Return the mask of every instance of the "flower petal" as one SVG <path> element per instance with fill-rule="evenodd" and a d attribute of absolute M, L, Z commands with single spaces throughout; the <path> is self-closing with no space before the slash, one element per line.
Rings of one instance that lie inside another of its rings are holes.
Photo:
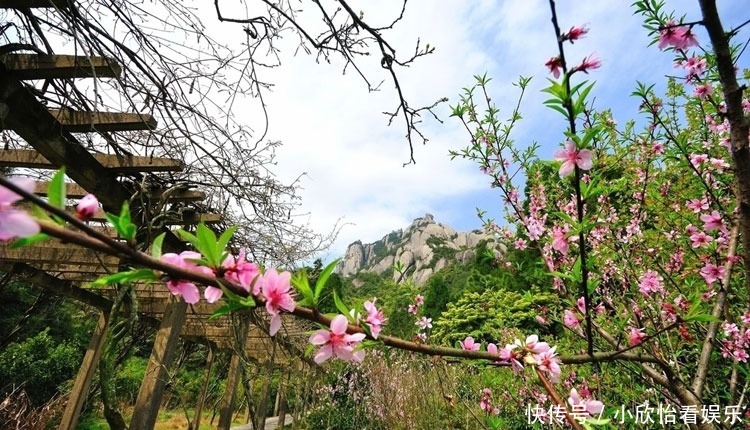
<path fill-rule="evenodd" d="M 321 364 L 332 356 L 332 348 L 329 344 L 320 348 L 314 357 L 314 361 L 318 364 Z"/>
<path fill-rule="evenodd" d="M 269 332 L 270 336 L 274 336 L 277 333 L 281 326 L 282 322 L 280 315 L 276 314 L 271 318 L 271 320 L 269 330 Z"/>
<path fill-rule="evenodd" d="M 345 333 L 348 325 L 348 321 L 345 315 L 337 315 L 331 322 L 330 326 L 331 330 L 334 334 L 341 335 Z"/>
<path fill-rule="evenodd" d="M 20 188 L 29 193 L 33 193 L 35 189 L 35 183 L 33 179 L 24 177 L 12 177 L 8 179 L 9 181 Z M 4 187 L 0 186 L 0 203 L 13 203 L 23 198 L 22 197 L 9 189 Z"/>
<path fill-rule="evenodd" d="M 197 303 L 200 299 L 200 293 L 198 287 L 192 283 L 183 281 L 178 284 L 178 288 L 183 298 L 186 303 L 193 304 Z"/>
<path fill-rule="evenodd" d="M 212 286 L 208 286 L 204 291 L 204 295 L 208 303 L 213 303 L 220 299 L 223 295 L 223 291 L 219 288 L 214 287 Z"/>
<path fill-rule="evenodd" d="M 574 171 L 574 167 L 576 165 L 572 162 L 568 160 L 563 162 L 559 170 L 559 175 L 561 178 L 569 175 Z"/>
<path fill-rule="evenodd" d="M 324 345 L 330 341 L 330 333 L 328 330 L 324 330 L 320 329 L 322 330 L 318 330 L 311 335 L 309 339 L 309 342 L 314 345 Z"/>
<path fill-rule="evenodd" d="M 0 215 L 0 241 L 4 241 L 16 237 L 28 237 L 40 232 L 40 226 L 32 217 L 22 210 L 12 209 L 5 209 Z"/>

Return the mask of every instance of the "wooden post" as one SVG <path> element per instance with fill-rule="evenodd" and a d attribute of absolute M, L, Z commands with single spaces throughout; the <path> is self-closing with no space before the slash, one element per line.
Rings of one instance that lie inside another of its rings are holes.
<path fill-rule="evenodd" d="M 229 371 L 226 382 L 224 395 L 221 402 L 218 429 L 223 430 L 229 430 L 233 414 L 234 400 L 235 394 L 237 387 L 241 370 L 241 357 L 234 351 L 231 358 Z"/>
<path fill-rule="evenodd" d="M 272 354 L 269 358 L 265 378 L 264 378 L 260 397 L 255 415 L 255 429 L 265 429 L 266 413 L 269 390 L 274 368 L 274 362 L 276 350 L 276 341 L 273 340 Z"/>
<path fill-rule="evenodd" d="M 194 430 L 198 430 L 200 428 L 200 424 L 202 411 L 206 396 L 211 374 L 211 369 L 213 364 L 214 356 L 214 347 L 209 343 L 209 348 L 206 367 L 204 377 L 204 381 L 195 411 L 192 425 L 189 427 Z"/>
<path fill-rule="evenodd" d="M 313 371 L 304 367 L 301 363 L 298 370 L 302 375 L 302 379 L 304 382 L 301 392 L 302 394 L 301 399 L 297 399 L 295 403 L 295 408 L 293 416 L 292 430 L 297 429 L 299 424 L 307 414 L 307 408 L 310 392 L 313 388 L 313 376 L 315 376 Z"/>
<path fill-rule="evenodd" d="M 239 331 L 240 337 L 236 345 L 237 351 L 232 351 L 232 356 L 226 382 L 224 395 L 221 401 L 219 423 L 217 428 L 220 430 L 230 430 L 233 413 L 235 395 L 238 383 L 241 378 L 242 368 L 242 359 L 238 351 L 244 350 L 247 339 L 247 319 L 241 318 Z"/>
<path fill-rule="evenodd" d="M 278 416 L 280 406 L 281 398 L 281 390 L 282 386 L 281 377 L 279 380 L 279 385 L 278 385 L 274 403 L 273 416 Z"/>
<path fill-rule="evenodd" d="M 71 430 L 75 429 L 84 403 L 87 397 L 89 389 L 97 367 L 106 340 L 109 327 L 109 316 L 107 312 L 102 312 L 100 316 L 72 389 L 61 421 L 58 427 L 59 430 Z"/>
<path fill-rule="evenodd" d="M 144 379 L 141 385 L 130 426 L 130 430 L 144 430 L 153 429 L 160 405 L 162 396 L 167 380 L 167 369 L 170 365 L 177 347 L 181 328 L 185 321 L 187 305 L 183 300 L 179 299 L 167 307 L 158 330 Z"/>
<path fill-rule="evenodd" d="M 276 408 L 277 410 L 275 414 L 278 416 L 278 420 L 277 429 L 283 429 L 285 425 L 286 417 L 286 391 L 287 385 L 292 371 L 290 367 L 286 373 L 286 377 L 283 383 L 281 377 L 279 380 L 279 385 L 277 399 L 278 404 Z"/>

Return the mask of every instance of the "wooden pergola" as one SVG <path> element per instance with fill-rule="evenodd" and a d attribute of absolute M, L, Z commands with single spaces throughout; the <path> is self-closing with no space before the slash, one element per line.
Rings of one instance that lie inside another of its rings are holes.
<path fill-rule="evenodd" d="M 126 175 L 180 172 L 185 166 L 183 160 L 161 157 L 95 153 L 83 146 L 74 133 L 88 133 L 153 130 L 157 127 L 157 120 L 149 114 L 134 112 L 85 112 L 68 109 L 49 109 L 23 81 L 85 78 L 116 79 L 122 71 L 122 67 L 110 58 L 27 54 L 0 55 L 0 131 L 14 133 L 29 145 L 25 148 L 0 150 L 0 167 L 38 170 L 66 168 L 66 173 L 71 182 L 66 184 L 67 196 L 73 200 L 89 193 L 95 194 L 108 212 L 118 213 L 123 202 L 130 199 L 134 191 L 122 177 Z M 262 311 L 255 314 L 254 324 L 242 323 L 238 328 L 229 317 L 208 320 L 219 304 L 202 303 L 189 307 L 186 303 L 171 296 L 163 284 L 135 286 L 139 313 L 159 323 L 146 374 L 140 389 L 129 428 L 138 430 L 153 428 L 180 336 L 212 345 L 208 363 L 210 369 L 214 349 L 233 350 L 226 392 L 222 404 L 219 428 L 229 428 L 233 407 L 234 395 L 241 370 L 242 358 L 271 366 L 268 350 L 274 349 L 272 342 L 280 343 L 287 348 L 275 356 L 276 363 L 287 364 L 294 358 L 288 351 L 305 349 L 299 342 L 307 337 L 301 328 L 286 319 L 278 340 L 271 340 L 264 331 L 267 326 Z M 116 258 L 56 240 L 49 240 L 39 244 L 17 249 L 0 245 L 0 268 L 52 293 L 69 297 L 98 309 L 101 314 L 72 390 L 59 430 L 75 429 L 107 337 L 111 316 L 113 290 L 81 288 L 101 275 L 117 272 L 122 263 Z M 160 229 L 167 234 L 164 244 L 165 251 L 180 251 L 186 247 L 173 233 L 170 226 L 221 222 L 221 214 L 183 211 L 178 218 L 171 217 Z M 145 191 L 149 200 L 189 204 L 199 202 L 206 198 L 206 191 L 188 188 L 176 190 L 158 188 Z M 67 0 L 0 0 L 0 8 L 18 8 L 67 7 Z M 89 223 L 116 238 L 116 233 L 103 226 L 104 214 L 102 210 Z M 46 196 L 49 182 L 39 181 L 36 185 L 36 194 Z M 203 404 L 202 397 L 196 405 L 196 422 Z"/>

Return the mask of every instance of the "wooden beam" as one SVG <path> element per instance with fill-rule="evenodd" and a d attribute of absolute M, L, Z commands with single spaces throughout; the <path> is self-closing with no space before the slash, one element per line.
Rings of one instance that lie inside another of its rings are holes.
<path fill-rule="evenodd" d="M 41 154 L 40 160 L 47 160 L 53 168 L 66 167 L 68 176 L 74 181 L 97 196 L 104 205 L 114 211 L 118 211 L 122 203 L 130 197 L 129 192 L 116 179 L 116 174 L 105 167 L 67 131 L 52 116 L 45 106 L 38 101 L 35 95 L 8 72 L 4 64 L 0 64 L 0 123 L 7 129 L 12 129 Z"/>
<path fill-rule="evenodd" d="M 220 405 L 220 415 L 217 429 L 222 430 L 228 430 L 230 429 L 234 406 L 235 396 L 243 367 L 241 358 L 236 352 L 232 352 L 232 355 L 225 385 L 225 391 L 222 397 Z M 240 322 L 239 333 L 240 338 L 243 344 L 247 331 L 248 324 L 246 318 L 241 318 Z"/>
<path fill-rule="evenodd" d="M 233 332 L 229 327 L 223 328 L 219 328 L 189 323 L 183 327 L 183 336 L 194 337 L 203 337 L 214 340 L 215 339 L 224 339 L 229 343 L 234 336 Z"/>
<path fill-rule="evenodd" d="M 60 295 L 71 298 L 106 312 L 110 310 L 112 305 L 111 301 L 92 292 L 78 287 L 72 282 L 61 280 L 50 275 L 41 270 L 24 263 L 13 263 L 6 262 L 0 264 L 3 271 L 8 272 L 12 272 L 18 276 L 22 280 Z"/>
<path fill-rule="evenodd" d="M 107 334 L 109 327 L 109 315 L 106 313 L 102 313 L 99 318 L 97 326 L 93 334 L 89 345 L 69 396 L 63 416 L 57 430 L 72 430 L 76 429 L 81 410 L 84 404 L 87 399 L 90 386 L 96 371 L 97 366 L 106 342 Z"/>
<path fill-rule="evenodd" d="M 54 168 L 66 167 L 68 177 L 96 196 L 108 211 L 119 213 L 123 202 L 129 199 L 131 193 L 117 180 L 114 168 L 130 167 L 135 172 L 149 171 L 148 167 L 164 163 L 163 159 L 147 157 L 129 157 L 107 156 L 102 160 L 97 159 L 84 148 L 71 133 L 63 129 L 59 122 L 55 120 L 45 106 L 39 102 L 33 93 L 8 72 L 4 64 L 0 64 L 0 125 L 13 130 L 36 150 Z M 185 245 L 173 234 L 167 232 L 164 242 L 164 250 L 168 252 L 183 250 Z M 170 159 L 172 169 L 182 170 L 182 161 Z M 114 161 L 112 169 L 105 167 L 101 162 Z M 166 166 L 161 166 L 156 171 L 164 171 Z"/>
<path fill-rule="evenodd" d="M 179 188 L 172 190 L 158 189 L 147 192 L 146 196 L 155 199 L 159 199 L 163 196 L 169 201 L 177 201 L 192 202 L 201 201 L 206 198 L 206 194 L 202 191 L 191 189 L 184 189 Z M 68 198 L 78 199 L 83 197 L 89 193 L 82 187 L 74 183 L 66 183 L 66 194 Z M 38 181 L 36 184 L 35 193 L 42 196 L 47 196 L 49 189 L 49 181 Z"/>
<path fill-rule="evenodd" d="M 99 165 L 107 172 L 107 176 L 139 173 L 140 172 L 177 172 L 183 169 L 184 165 L 180 160 L 168 158 L 102 154 L 90 154 L 86 152 L 87 156 L 92 158 L 93 166 Z M 10 150 L 0 150 L 0 167 L 16 167 L 42 169 L 57 169 L 64 164 L 67 168 L 66 173 L 84 189 L 89 191 L 96 190 L 102 187 L 93 188 L 87 185 L 90 179 L 85 179 L 83 183 L 75 178 L 78 174 L 74 170 L 71 163 L 52 163 L 41 153 L 34 150 L 8 149 Z M 0 121 L 2 118 L 1 103 L 0 101 Z M 124 189 L 120 183 L 115 181 L 119 187 Z M 105 189 L 102 193 L 97 194 L 107 194 Z"/>
<path fill-rule="evenodd" d="M 109 274 L 103 269 L 98 271 L 89 266 L 63 266 L 57 265 L 61 270 L 54 270 L 55 266 L 50 265 L 38 267 L 40 270 L 44 270 L 56 277 L 62 280 L 70 281 L 84 286 L 94 281 L 100 277 Z M 116 271 L 117 267 L 113 267 L 112 274 Z"/>
<path fill-rule="evenodd" d="M 144 313 L 153 314 L 161 314 L 165 312 L 169 304 L 169 300 L 158 296 L 141 296 L 139 293 L 139 311 Z M 188 307 L 187 313 L 189 318 L 194 318 L 199 321 L 202 319 L 208 323 L 208 318 L 218 309 L 224 304 L 222 303 L 218 303 L 210 304 L 206 302 L 199 302 Z M 169 292 L 166 286 L 161 284 L 164 291 Z"/>
<path fill-rule="evenodd" d="M 11 54 L 5 54 L 0 59 L 17 79 L 25 80 L 46 79 L 66 79 L 90 77 L 101 77 L 112 78 L 119 77 L 122 70 L 116 60 L 103 57 L 93 57 L 66 55 Z M 20 3 L 35 3 L 31 0 L 14 0 Z M 0 0 L 0 4 L 9 2 L 12 0 Z M 45 0 L 38 0 L 35 2 L 40 3 Z"/>
<path fill-rule="evenodd" d="M 198 213 L 190 211 L 184 211 L 181 217 L 178 215 L 165 217 L 164 222 L 165 225 L 196 225 L 202 222 L 206 224 L 214 224 L 222 222 L 222 215 L 218 213 Z M 90 220 L 94 222 L 103 222 L 107 220 L 105 212 L 100 208 Z M 69 209 L 73 210 L 75 209 L 71 208 Z"/>
<path fill-rule="evenodd" d="M 50 112 L 54 118 L 58 120 L 67 131 L 80 133 L 101 131 L 108 132 L 142 130 L 152 130 L 156 128 L 157 122 L 155 118 L 149 114 L 131 113 L 107 112 L 90 112 L 76 111 L 69 109 L 50 109 Z"/>
<path fill-rule="evenodd" d="M 197 430 L 200 429 L 200 424 L 202 411 L 206 397 L 208 386 L 210 381 L 211 369 L 213 364 L 215 352 L 214 351 L 214 347 L 209 344 L 209 348 L 203 383 L 201 390 L 195 409 L 192 425 L 188 428 Z"/>
<path fill-rule="evenodd" d="M 0 8 L 11 8 L 15 9 L 36 8 L 50 8 L 54 7 L 59 8 L 68 8 L 68 0 L 0 0 Z"/>
<path fill-rule="evenodd" d="M 141 385 L 130 424 L 130 429 L 153 429 L 156 421 L 164 389 L 169 378 L 167 372 L 175 353 L 179 338 L 181 328 L 184 324 L 187 305 L 184 301 L 180 300 L 174 302 L 168 309 L 164 316 L 159 327 L 144 378 Z"/>
<path fill-rule="evenodd" d="M 265 377 L 263 379 L 259 402 L 255 412 L 255 429 L 265 429 L 266 425 L 267 405 L 269 398 L 270 383 L 273 375 L 274 367 L 274 362 L 276 355 L 276 342 L 274 341 L 272 345 L 271 357 L 267 364 Z"/>
<path fill-rule="evenodd" d="M 34 264 L 35 263 L 61 263 L 88 266 L 115 266 L 120 262 L 118 258 L 100 253 L 89 249 L 78 247 L 56 247 L 43 244 L 15 249 L 11 249 L 5 246 L 0 247 L 0 261 L 19 262 Z"/>

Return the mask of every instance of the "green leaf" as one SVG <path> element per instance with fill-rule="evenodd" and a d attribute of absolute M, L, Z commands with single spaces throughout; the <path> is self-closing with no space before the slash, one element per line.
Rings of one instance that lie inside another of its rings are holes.
<path fill-rule="evenodd" d="M 178 236 L 183 240 L 187 241 L 197 248 L 198 244 L 198 240 L 196 236 L 189 232 L 183 229 L 178 229 L 177 232 Z"/>
<path fill-rule="evenodd" d="M 294 274 L 291 280 L 292 285 L 298 293 L 302 296 L 305 301 L 310 301 L 310 305 L 316 305 L 316 299 L 310 286 L 306 271 L 302 270 Z M 297 303 L 301 306 L 305 306 L 303 305 Z"/>
<path fill-rule="evenodd" d="M 548 107 L 560 113 L 565 117 L 567 118 L 568 114 L 566 110 L 559 106 L 551 105 L 547 104 Z"/>
<path fill-rule="evenodd" d="M 117 273 L 101 277 L 89 284 L 95 286 L 103 286 L 117 284 L 126 284 L 138 281 L 154 282 L 158 280 L 156 273 L 150 269 L 133 269 L 131 270 Z"/>
<path fill-rule="evenodd" d="M 551 271 L 547 272 L 543 272 L 551 276 L 556 277 L 561 279 L 565 279 L 574 281 L 577 279 L 573 275 L 569 273 L 565 273 L 557 271 Z"/>
<path fill-rule="evenodd" d="M 217 249 L 217 239 L 215 233 L 202 222 L 198 224 L 196 231 L 196 235 L 198 242 L 196 248 L 204 257 L 210 267 L 218 267 L 221 263 L 219 260 L 222 254 Z"/>
<path fill-rule="evenodd" d="M 338 294 L 335 289 L 333 293 L 334 298 L 334 302 L 337 309 L 344 315 L 348 318 L 349 318 L 349 310 L 350 310 L 343 302 L 338 295 Z"/>
<path fill-rule="evenodd" d="M 223 305 L 213 312 L 213 313 L 209 318 L 209 320 L 213 320 L 222 316 L 246 307 L 244 304 L 239 301 L 233 301 Z"/>
<path fill-rule="evenodd" d="M 162 247 L 163 243 L 166 233 L 162 233 L 156 237 L 153 241 L 151 247 L 151 252 L 153 257 L 157 259 L 161 258 L 162 252 Z"/>
<path fill-rule="evenodd" d="M 249 297 L 241 298 L 239 301 L 244 307 L 253 308 L 257 305 L 255 301 L 252 296 L 247 296 Z"/>
<path fill-rule="evenodd" d="M 223 232 L 220 236 L 218 240 L 217 247 L 223 255 L 224 251 L 229 242 L 238 228 L 237 226 L 232 226 Z"/>
<path fill-rule="evenodd" d="M 684 320 L 690 322 L 699 322 L 703 323 L 710 322 L 718 322 L 719 320 L 711 315 L 709 314 L 698 314 L 694 315 L 688 315 L 684 317 Z"/>
<path fill-rule="evenodd" d="M 35 235 L 23 238 L 18 239 L 11 244 L 11 249 L 15 249 L 41 242 L 50 237 L 44 233 L 37 233 Z"/>
<path fill-rule="evenodd" d="M 106 216 L 107 220 L 111 223 L 121 237 L 129 241 L 134 239 L 137 228 L 131 221 L 129 206 L 127 202 L 124 202 L 119 216 L 107 213 Z"/>
<path fill-rule="evenodd" d="M 321 273 L 318 278 L 316 282 L 314 296 L 316 300 L 319 298 L 322 291 L 328 279 L 341 259 L 336 259 L 327 265 Z"/>
<path fill-rule="evenodd" d="M 576 116 L 583 113 L 585 107 L 586 99 L 589 93 L 593 88 L 594 84 L 593 83 L 588 86 L 584 88 L 580 95 L 575 102 L 573 107 L 574 113 Z"/>
<path fill-rule="evenodd" d="M 53 221 L 49 215 L 42 208 L 37 205 L 33 205 L 32 208 L 32 212 L 37 219 L 40 220 L 48 221 L 53 222 Z"/>
<path fill-rule="evenodd" d="M 49 184 L 47 199 L 48 203 L 56 207 L 63 209 L 65 208 L 66 196 L 66 191 L 64 179 L 65 177 L 65 168 L 62 168 L 56 172 Z"/>
<path fill-rule="evenodd" d="M 315 347 L 315 345 L 308 343 L 306 348 L 304 352 L 304 356 L 307 357 L 313 356 L 312 355 L 313 351 Z"/>

